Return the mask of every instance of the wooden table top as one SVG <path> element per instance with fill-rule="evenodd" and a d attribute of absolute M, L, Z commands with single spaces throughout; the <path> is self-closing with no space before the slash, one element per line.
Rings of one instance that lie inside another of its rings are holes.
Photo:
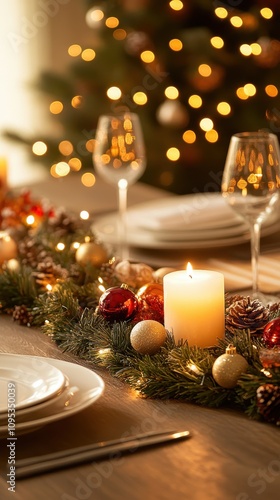
<path fill-rule="evenodd" d="M 16 436 L 16 458 L 22 458 L 88 443 L 120 437 L 125 434 L 134 434 L 151 430 L 189 430 L 192 438 L 179 442 L 158 446 L 124 455 L 120 458 L 109 458 L 29 478 L 16 480 L 16 491 L 12 496 L 8 488 L 6 472 L 7 456 L 7 440 L 1 439 L 1 457 L 0 461 L 2 474 L 0 485 L 1 499 L 31 500 L 120 499 L 140 500 L 144 498 L 165 500 L 173 498 L 179 499 L 210 500 L 224 499 L 233 500 L 278 499 L 280 482 L 280 433 L 277 427 L 251 420 L 239 412 L 222 409 L 213 410 L 178 401 L 149 400 L 140 398 L 128 387 L 101 369 L 93 367 L 62 352 L 51 340 L 38 330 L 17 325 L 10 317 L 2 316 L 0 320 L 0 352 L 50 357 L 82 364 L 96 371 L 105 381 L 105 393 L 91 406 L 77 414 L 47 425 L 28 434 Z"/>

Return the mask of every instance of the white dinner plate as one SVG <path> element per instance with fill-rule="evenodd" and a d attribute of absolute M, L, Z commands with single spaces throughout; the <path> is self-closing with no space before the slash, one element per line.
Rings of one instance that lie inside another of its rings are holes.
<path fill-rule="evenodd" d="M 13 403 L 17 409 L 21 408 L 25 408 L 46 400 L 56 395 L 62 388 L 65 383 L 65 378 L 62 372 L 56 367 L 51 365 L 44 360 L 39 358 L 24 357 L 20 358 L 16 358 L 12 357 L 8 354 L 0 354 L 0 414 L 6 413 L 8 409 L 8 398 Z"/>
<path fill-rule="evenodd" d="M 30 356 L 27 358 L 45 361 L 64 373 L 69 380 L 69 389 L 65 390 L 69 392 L 69 397 L 63 398 L 62 395 L 58 397 L 56 403 L 49 412 L 42 411 L 42 414 L 23 422 L 15 423 L 15 436 L 24 433 L 30 432 L 51 423 L 75 414 L 88 407 L 102 395 L 105 386 L 102 378 L 92 370 L 76 364 L 60 360 Z M 0 426 L 0 438 L 7 437 L 7 424 Z M 7 356 L 16 361 L 20 362 L 25 356 L 11 354 Z M 72 390 L 73 395 L 70 394 Z"/>
<path fill-rule="evenodd" d="M 204 193 L 193 195 L 175 196 L 136 205 L 127 210 L 127 238 L 129 246 L 137 248 L 172 249 L 211 248 L 229 246 L 246 242 L 250 240 L 250 232 L 248 227 L 231 208 L 219 193 Z M 98 219 L 93 225 L 93 230 L 103 242 L 114 245 L 118 242 L 118 214 L 114 212 Z M 261 234 L 263 236 L 274 233 L 280 226 L 277 210 L 275 210 L 263 224 Z"/>

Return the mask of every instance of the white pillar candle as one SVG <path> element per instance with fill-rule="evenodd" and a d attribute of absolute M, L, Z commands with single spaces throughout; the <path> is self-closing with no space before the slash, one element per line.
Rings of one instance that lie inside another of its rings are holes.
<path fill-rule="evenodd" d="M 209 347 L 217 344 L 217 338 L 224 338 L 225 333 L 224 288 L 224 278 L 223 274 L 218 272 L 205 270 L 184 270 L 172 272 L 163 277 L 164 300 L 164 321 L 165 327 L 168 331 L 172 332 L 176 343 L 182 339 L 188 341 L 189 346 Z"/>

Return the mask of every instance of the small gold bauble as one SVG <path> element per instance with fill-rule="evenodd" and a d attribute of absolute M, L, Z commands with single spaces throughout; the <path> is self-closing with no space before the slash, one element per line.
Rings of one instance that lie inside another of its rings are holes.
<path fill-rule="evenodd" d="M 226 353 L 218 357 L 215 361 L 212 368 L 212 374 L 215 381 L 222 387 L 229 389 L 235 387 L 240 376 L 248 370 L 248 364 L 245 358 L 236 352 L 236 347 L 229 345 L 226 350 Z"/>
<path fill-rule="evenodd" d="M 139 322 L 132 328 L 130 336 L 131 345 L 138 353 L 152 355 L 159 351 L 164 344 L 166 339 L 166 330 L 162 324 L 154 320 L 144 320 Z"/>
<path fill-rule="evenodd" d="M 0 264 L 2 264 L 6 261 L 16 258 L 17 254 L 17 247 L 16 243 L 7 232 L 1 230 L 0 235 Z"/>
<path fill-rule="evenodd" d="M 108 256 L 107 252 L 104 247 L 100 244 L 90 241 L 92 242 L 86 242 L 81 244 L 77 250 L 75 257 L 77 262 L 82 265 L 91 264 L 95 266 L 100 266 L 108 260 Z"/>

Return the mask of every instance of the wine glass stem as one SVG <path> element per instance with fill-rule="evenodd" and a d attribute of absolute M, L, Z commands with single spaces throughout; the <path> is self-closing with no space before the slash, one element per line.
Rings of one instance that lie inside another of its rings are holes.
<path fill-rule="evenodd" d="M 127 182 L 123 180 L 125 182 L 118 182 L 119 212 L 119 225 L 118 229 L 119 245 L 119 253 L 121 260 L 127 260 L 129 256 L 127 240 L 126 214 L 127 210 Z"/>
<path fill-rule="evenodd" d="M 258 283 L 258 266 L 260 247 L 260 224 L 256 222 L 251 225 L 251 256 L 252 278 L 252 284 L 253 296 L 257 296 L 259 290 Z"/>

